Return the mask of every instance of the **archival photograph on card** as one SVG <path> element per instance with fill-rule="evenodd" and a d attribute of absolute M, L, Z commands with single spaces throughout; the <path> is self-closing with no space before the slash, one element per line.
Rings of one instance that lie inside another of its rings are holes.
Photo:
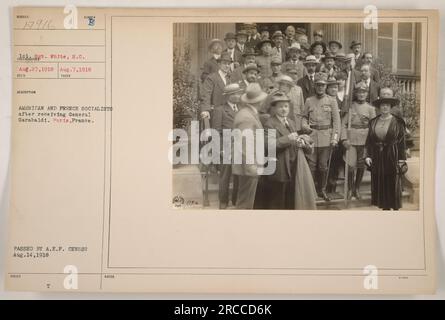
<path fill-rule="evenodd" d="M 416 22 L 343 23 L 257 22 L 240 23 L 175 23 L 173 29 L 173 126 L 170 157 L 172 163 L 173 185 L 172 204 L 174 208 L 231 209 L 339 210 L 418 211 L 422 156 L 423 126 L 421 115 L 421 53 L 422 49 L 421 24 Z"/>

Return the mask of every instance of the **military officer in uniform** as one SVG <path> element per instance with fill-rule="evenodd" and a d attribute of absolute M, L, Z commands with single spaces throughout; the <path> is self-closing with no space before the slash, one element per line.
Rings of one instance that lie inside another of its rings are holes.
<path fill-rule="evenodd" d="M 326 187 L 328 176 L 328 165 L 331 149 L 337 145 L 341 127 L 339 112 L 336 100 L 326 94 L 327 80 L 327 74 L 319 72 L 315 76 L 314 80 L 315 84 L 315 95 L 307 98 L 304 108 L 303 115 L 313 131 L 310 135 L 314 142 L 314 152 L 307 156 L 308 161 L 317 191 L 318 195 L 326 201 L 331 201 L 326 192 Z"/>
<path fill-rule="evenodd" d="M 356 199 L 360 200 L 361 196 L 359 190 L 365 169 L 365 145 L 368 133 L 368 125 L 370 120 L 376 117 L 376 112 L 374 107 L 367 102 L 366 102 L 369 90 L 365 82 L 361 81 L 355 85 L 355 100 L 352 104 L 349 110 L 342 119 L 341 141 L 345 149 L 355 148 L 357 159 L 355 177 L 355 182 L 354 179 L 354 171 L 352 167 L 348 167 L 349 173 L 348 180 L 348 193 L 347 198 L 351 199 L 353 195 Z M 348 133 L 348 126 L 349 118 L 351 122 L 349 134 Z"/>

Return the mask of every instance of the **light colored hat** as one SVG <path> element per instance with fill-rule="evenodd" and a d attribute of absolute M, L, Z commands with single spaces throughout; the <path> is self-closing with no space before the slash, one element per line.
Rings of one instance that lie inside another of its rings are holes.
<path fill-rule="evenodd" d="M 251 70 L 255 70 L 259 73 L 260 71 L 255 63 L 250 63 L 252 64 L 248 64 L 243 70 L 242 73 L 246 73 Z"/>
<path fill-rule="evenodd" d="M 312 63 L 314 64 L 318 64 L 321 62 L 317 61 L 317 60 L 315 56 L 313 55 L 308 55 L 303 63 L 306 64 Z"/>
<path fill-rule="evenodd" d="M 284 38 L 284 34 L 279 30 L 278 30 L 274 32 L 272 36 L 272 39 L 275 39 L 276 37 L 280 37 Z"/>
<path fill-rule="evenodd" d="M 213 46 L 214 44 L 219 43 L 222 47 L 223 45 L 223 41 L 219 39 L 215 39 L 217 38 L 213 39 L 212 39 L 209 44 L 208 46 L 208 50 L 210 50 Z"/>
<path fill-rule="evenodd" d="M 346 61 L 355 61 L 355 57 L 354 53 L 347 53 L 345 57 Z"/>
<path fill-rule="evenodd" d="M 253 104 L 261 102 L 265 100 L 267 96 L 267 94 L 263 91 L 258 83 L 252 83 L 248 84 L 245 90 L 245 92 L 241 97 L 241 101 L 245 103 Z"/>
<path fill-rule="evenodd" d="M 282 75 L 277 79 L 277 83 L 283 83 L 287 84 L 291 86 L 295 86 L 295 83 L 291 77 L 287 75 Z"/>
<path fill-rule="evenodd" d="M 335 57 L 336 60 L 344 61 L 348 61 L 352 59 L 354 57 L 356 57 L 354 55 L 350 56 L 346 56 L 344 53 L 340 52 L 341 53 L 337 53 Z"/>
<path fill-rule="evenodd" d="M 324 34 L 322 30 L 315 30 L 313 33 L 314 36 L 319 35 L 317 36 L 322 36 L 322 38 Z"/>
<path fill-rule="evenodd" d="M 297 50 L 295 51 L 300 51 L 302 50 L 300 44 L 298 42 L 294 42 L 290 45 L 292 46 L 289 46 L 287 50 L 290 51 Z"/>
<path fill-rule="evenodd" d="M 225 86 L 224 90 L 223 95 L 229 95 L 237 93 L 243 92 L 243 89 L 240 88 L 239 84 L 235 83 L 233 83 Z"/>
<path fill-rule="evenodd" d="M 332 40 L 328 42 L 329 47 L 331 44 L 336 44 L 338 45 L 341 50 L 343 46 L 341 45 L 343 44 L 336 40 Z"/>

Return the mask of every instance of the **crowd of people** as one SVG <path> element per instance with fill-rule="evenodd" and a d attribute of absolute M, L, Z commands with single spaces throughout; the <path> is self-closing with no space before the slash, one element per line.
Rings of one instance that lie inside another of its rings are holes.
<path fill-rule="evenodd" d="M 210 57 L 203 65 L 201 74 L 199 118 L 208 122 L 212 128 L 221 132 L 225 129 L 256 130 L 265 129 L 266 140 L 273 137 L 276 148 L 276 160 L 276 170 L 272 175 L 258 176 L 257 165 L 248 163 L 219 165 L 219 195 L 220 209 L 228 208 L 230 200 L 238 209 L 315 209 L 317 197 L 327 202 L 336 191 L 337 182 L 343 167 L 347 187 L 344 191 L 347 199 L 361 199 L 360 188 L 365 170 L 371 170 L 371 204 L 386 210 L 401 208 L 402 176 L 407 171 L 405 145 L 405 123 L 400 113 L 399 103 L 390 87 L 380 87 L 380 73 L 373 65 L 373 55 L 369 52 L 362 52 L 362 43 L 353 40 L 349 47 L 349 52 L 345 53 L 344 44 L 334 39 L 325 44 L 323 32 L 317 29 L 313 34 L 313 42 L 309 44 L 306 30 L 289 25 L 284 31 L 259 28 L 253 23 L 243 25 L 237 33 L 227 33 L 224 39 L 213 39 L 208 46 Z M 233 179 L 232 196 L 228 187 Z"/>

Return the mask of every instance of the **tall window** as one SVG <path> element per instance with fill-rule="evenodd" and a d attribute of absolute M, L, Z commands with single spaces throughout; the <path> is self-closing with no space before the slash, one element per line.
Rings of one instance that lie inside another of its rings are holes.
<path fill-rule="evenodd" d="M 415 23 L 404 23 L 380 23 L 378 26 L 378 56 L 393 72 L 401 74 L 410 74 L 414 73 L 415 34 Z"/>

